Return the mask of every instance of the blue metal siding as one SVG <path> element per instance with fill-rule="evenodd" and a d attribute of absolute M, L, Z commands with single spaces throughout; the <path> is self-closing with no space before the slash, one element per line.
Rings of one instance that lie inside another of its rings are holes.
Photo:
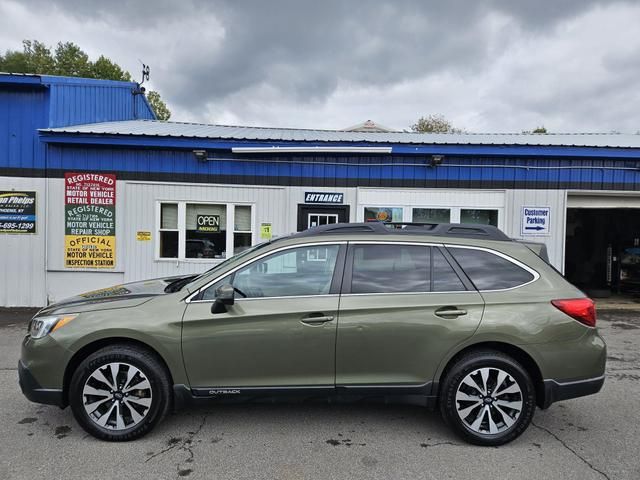
<path fill-rule="evenodd" d="M 1 88 L 0 93 L 0 167 L 19 168 L 29 169 L 41 164 L 44 146 L 37 138 L 36 129 L 46 124 L 47 107 L 46 103 L 47 91 L 43 89 Z"/>
<path fill-rule="evenodd" d="M 217 183 L 346 186 L 449 187 L 472 186 L 476 188 L 567 188 L 640 190 L 640 170 L 634 167 L 636 162 L 623 162 L 607 159 L 502 158 L 457 156 L 446 158 L 443 165 L 431 168 L 429 156 L 392 156 L 388 157 L 362 156 L 280 156 L 266 159 L 228 158 L 205 162 L 196 161 L 191 151 L 171 150 L 61 146 L 50 144 L 47 167 L 52 175 L 57 175 L 66 170 L 114 171 L 122 178 Z M 628 170 L 613 170 L 606 167 L 631 168 Z M 313 162 L 302 164 L 295 161 Z"/>
<path fill-rule="evenodd" d="M 50 84 L 50 113 L 47 125 L 51 128 L 88 123 L 126 120 L 135 119 L 151 119 L 155 118 L 143 96 L 132 94 L 133 84 L 124 84 L 127 86 L 116 86 L 72 84 L 54 84 Z"/>

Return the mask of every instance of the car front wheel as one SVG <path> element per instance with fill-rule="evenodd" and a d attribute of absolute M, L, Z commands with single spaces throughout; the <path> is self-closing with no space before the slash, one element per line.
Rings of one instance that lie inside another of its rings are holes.
<path fill-rule="evenodd" d="M 535 409 L 535 389 L 527 371 L 511 357 L 496 351 L 476 351 L 461 357 L 449 370 L 444 380 L 440 400 L 441 413 L 446 422 L 460 436 L 470 443 L 480 445 L 495 446 L 510 442 L 524 432 L 532 420 Z"/>
<path fill-rule="evenodd" d="M 130 345 L 113 345 L 97 351 L 86 358 L 78 367 L 72 376 L 69 392 L 69 400 L 75 418 L 86 431 L 97 438 L 110 441 L 123 441 L 136 439 L 148 433 L 167 413 L 170 401 L 170 382 L 165 368 L 156 356 L 150 352 Z"/>

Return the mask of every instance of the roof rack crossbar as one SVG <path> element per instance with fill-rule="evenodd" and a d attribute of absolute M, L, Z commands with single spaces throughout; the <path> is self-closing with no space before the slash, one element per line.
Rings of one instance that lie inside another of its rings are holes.
<path fill-rule="evenodd" d="M 294 236 L 301 237 L 334 234 L 347 234 L 351 233 L 384 235 L 403 234 L 421 234 L 434 236 L 483 238 L 488 240 L 511 241 L 509 237 L 496 227 L 490 225 L 476 224 L 432 223 L 410 222 L 389 222 L 371 221 L 360 223 L 339 223 L 319 226 L 294 234 Z"/>

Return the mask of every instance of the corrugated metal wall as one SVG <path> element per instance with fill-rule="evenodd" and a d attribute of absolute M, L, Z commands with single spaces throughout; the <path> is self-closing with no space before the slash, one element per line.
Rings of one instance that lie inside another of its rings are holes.
<path fill-rule="evenodd" d="M 36 191 L 37 215 L 36 234 L 0 234 L 0 306 L 44 306 L 46 302 L 45 245 L 46 231 L 45 213 L 46 185 L 46 180 L 38 178 L 27 178 L 5 177 L 0 176 L 0 190 L 17 190 Z"/>
<path fill-rule="evenodd" d="M 260 241 L 257 234 L 260 223 L 264 222 L 272 224 L 274 236 L 283 235 L 289 232 L 288 225 L 287 191 L 283 188 L 271 187 L 234 187 L 218 185 L 186 184 L 165 183 L 159 184 L 127 182 L 124 202 L 120 203 L 117 215 L 125 219 L 125 224 L 122 231 L 124 239 L 120 243 L 125 265 L 125 282 L 149 278 L 187 273 L 199 273 L 211 267 L 214 261 L 193 259 L 181 261 L 173 260 L 156 260 L 157 243 L 156 206 L 159 201 L 164 200 L 221 203 L 246 203 L 255 205 L 255 218 L 253 219 L 254 239 Z M 151 231 L 153 241 L 136 241 L 137 230 Z"/>
<path fill-rule="evenodd" d="M 46 125 L 47 106 L 46 105 L 47 91 L 43 89 L 24 88 L 20 89 L 2 88 L 0 92 L 0 176 L 5 168 L 9 174 L 9 169 L 33 168 L 37 165 L 42 163 L 44 148 L 36 138 L 36 129 Z"/>
<path fill-rule="evenodd" d="M 112 85 L 81 82 L 77 83 L 50 83 L 50 103 L 48 124 L 50 128 L 87 123 L 137 119 L 153 119 L 154 117 L 142 95 L 132 95 L 133 85 L 129 85 L 118 82 Z"/>

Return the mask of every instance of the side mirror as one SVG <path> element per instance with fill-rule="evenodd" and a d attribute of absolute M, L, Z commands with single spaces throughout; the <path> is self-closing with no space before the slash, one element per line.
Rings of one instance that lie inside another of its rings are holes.
<path fill-rule="evenodd" d="M 232 306 L 235 302 L 235 291 L 233 286 L 229 284 L 225 284 L 220 287 L 216 290 L 216 298 L 211 308 L 211 313 L 223 313 L 227 311 L 227 306 Z"/>

